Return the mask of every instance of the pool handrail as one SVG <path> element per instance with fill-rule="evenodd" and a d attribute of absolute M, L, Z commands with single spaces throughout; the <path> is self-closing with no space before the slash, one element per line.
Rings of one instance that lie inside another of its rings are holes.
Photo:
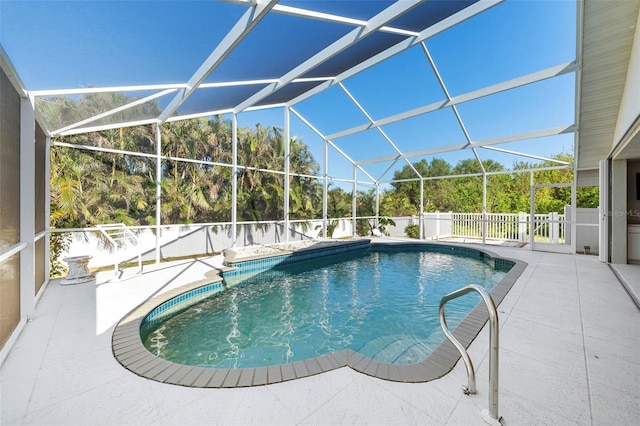
<path fill-rule="evenodd" d="M 115 252 L 114 257 L 114 280 L 119 282 L 120 274 L 119 265 L 122 261 L 119 261 L 118 253 L 121 242 L 130 241 L 137 248 L 138 268 L 137 274 L 142 274 L 143 270 L 142 258 L 142 254 L 139 240 L 135 233 L 133 233 L 129 227 L 123 223 L 115 223 L 113 224 L 98 224 L 97 227 L 101 233 L 111 244 L 114 248 Z"/>
<path fill-rule="evenodd" d="M 464 346 L 459 342 L 448 328 L 445 317 L 445 307 L 446 303 L 471 292 L 477 292 L 482 298 L 488 310 L 490 326 L 489 378 L 489 389 L 488 402 L 489 408 L 481 411 L 482 418 L 490 425 L 501 425 L 501 418 L 498 414 L 498 354 L 499 350 L 498 327 L 498 314 L 494 301 L 484 288 L 478 285 L 471 284 L 445 295 L 441 300 L 439 307 L 439 316 L 442 329 L 445 335 L 460 353 L 466 367 L 468 378 L 468 386 L 462 391 L 466 394 L 476 394 L 476 382 L 475 371 L 471 360 Z"/>

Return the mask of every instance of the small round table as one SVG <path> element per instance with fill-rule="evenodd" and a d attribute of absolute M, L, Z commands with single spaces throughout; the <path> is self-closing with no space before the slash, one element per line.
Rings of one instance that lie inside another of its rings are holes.
<path fill-rule="evenodd" d="M 69 269 L 67 275 L 60 282 L 61 285 L 66 285 L 79 284 L 93 280 L 95 277 L 88 268 L 88 264 L 92 256 L 86 255 L 68 257 L 63 259 L 68 265 Z"/>

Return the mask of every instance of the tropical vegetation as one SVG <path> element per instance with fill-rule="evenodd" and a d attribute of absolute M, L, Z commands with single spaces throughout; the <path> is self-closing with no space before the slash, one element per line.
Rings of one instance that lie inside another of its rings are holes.
<path fill-rule="evenodd" d="M 116 152 L 91 151 L 60 146 L 51 150 L 51 221 L 54 228 L 79 228 L 104 223 L 120 222 L 131 225 L 155 225 L 156 158 Z M 230 222 L 232 193 L 231 124 L 219 117 L 164 124 L 162 130 L 161 221 L 166 224 Z M 282 220 L 284 216 L 284 145 L 282 132 L 279 128 L 258 126 L 238 130 L 238 221 L 267 221 Z M 322 184 L 317 178 L 319 167 L 307 145 L 300 138 L 291 138 L 289 145 L 291 155 L 289 201 L 291 219 L 310 220 L 322 217 Z M 453 178 L 424 180 L 423 211 L 482 212 L 482 178 L 477 175 Z M 513 172 L 487 176 L 487 211 L 509 213 L 529 210 L 530 174 L 516 171 L 537 166 L 527 163 L 516 163 Z M 127 151 L 155 152 L 155 137 L 151 126 L 112 130 L 58 138 L 56 140 L 72 144 Z M 408 165 L 394 173 L 394 181 L 387 190 L 381 192 L 379 214 L 384 217 L 416 215 L 420 212 L 420 182 Z M 454 166 L 437 157 L 429 162 L 421 159 L 412 166 L 425 177 L 481 173 L 476 160 L 463 160 Z M 536 199 L 536 212 L 561 211 L 570 201 L 570 187 L 542 188 Z M 330 219 L 350 217 L 352 213 L 352 192 L 330 186 L 327 196 L 327 212 Z M 534 180 L 537 184 L 570 182 L 573 178 L 571 169 L 534 171 Z M 375 191 L 356 192 L 358 217 L 375 216 Z M 578 204 L 582 207 L 596 207 L 598 202 L 597 188 L 587 187 L 578 190 Z M 483 163 L 487 171 L 505 171 L 500 163 L 489 160 Z M 373 223 L 365 220 L 358 224 L 360 234 L 368 235 Z M 562 154 L 557 159 L 571 160 L 570 155 Z M 330 220 L 329 230 L 338 223 Z"/>
<path fill-rule="evenodd" d="M 51 152 L 51 225 L 55 228 L 81 228 L 103 223 L 124 223 L 128 225 L 152 225 L 156 223 L 156 143 L 155 126 L 138 126 L 56 137 Z M 231 121 L 220 116 L 164 123 L 161 127 L 161 221 L 165 224 L 231 222 L 233 151 Z M 290 219 L 309 220 L 322 217 L 322 183 L 319 166 L 307 145 L 298 136 L 285 141 L 282 129 L 258 124 L 253 128 L 239 128 L 237 150 L 237 221 L 267 221 L 282 220 L 284 216 L 284 197 L 289 196 Z M 424 159 L 395 171 L 391 185 L 380 193 L 379 215 L 385 218 L 419 214 L 420 210 L 420 182 L 413 168 L 425 178 L 422 199 L 424 211 L 482 212 L 482 181 L 480 164 L 474 159 L 461 160 L 454 166 L 439 158 Z M 487 211 L 509 213 L 529 210 L 530 174 L 517 171 L 536 167 L 533 178 L 536 184 L 571 182 L 574 178 L 572 169 L 542 170 L 557 164 L 550 162 L 535 163 L 520 162 L 513 164 L 511 172 L 487 176 Z M 45 112 L 58 120 L 62 128 L 66 122 L 78 120 L 79 110 L 104 111 L 121 105 L 128 100 L 114 93 L 82 97 L 79 103 L 63 98 L 49 99 Z M 330 185 L 327 196 L 328 234 L 332 234 L 339 218 L 352 216 L 353 192 Z M 376 195 L 373 190 L 356 192 L 359 235 L 369 235 L 375 225 Z M 559 211 L 570 202 L 570 187 L 542 188 L 536 195 L 536 213 Z M 578 206 L 597 207 L 599 190 L 591 187 L 578 189 Z M 159 108 L 152 103 L 136 107 L 128 112 L 140 120 Z M 285 195 L 285 143 L 289 144 L 290 160 L 289 192 Z M 503 172 L 506 168 L 498 162 L 488 160 L 482 163 L 486 172 Z M 554 159 L 572 162 L 571 154 L 559 154 Z M 435 177 L 469 175 L 441 180 Z M 386 219 L 376 225 L 384 225 Z"/>

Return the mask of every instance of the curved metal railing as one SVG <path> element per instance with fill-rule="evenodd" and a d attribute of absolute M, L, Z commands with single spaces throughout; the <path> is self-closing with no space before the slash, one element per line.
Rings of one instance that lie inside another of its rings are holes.
<path fill-rule="evenodd" d="M 97 227 L 105 238 L 111 243 L 115 250 L 114 259 L 114 276 L 117 281 L 120 277 L 119 272 L 119 264 L 121 263 L 119 259 L 118 253 L 120 246 L 123 242 L 131 242 L 137 249 L 138 265 L 139 269 L 137 273 L 141 274 L 143 270 L 141 249 L 138 237 L 123 223 L 117 223 L 113 224 L 103 224 L 97 225 Z"/>
<path fill-rule="evenodd" d="M 498 337 L 498 316 L 495 304 L 491 297 L 483 287 L 472 284 L 459 289 L 446 295 L 441 299 L 439 307 L 439 316 L 442 329 L 446 336 L 460 353 L 467 369 L 468 379 L 468 385 L 464 390 L 465 394 L 476 394 L 476 384 L 475 371 L 471 360 L 465 348 L 454 336 L 448 328 L 445 317 L 445 303 L 471 292 L 475 292 L 479 293 L 485 303 L 489 314 L 490 328 L 489 376 L 489 405 L 488 409 L 483 409 L 481 413 L 482 418 L 488 423 L 492 425 L 500 425 L 501 418 L 498 414 L 498 354 L 499 350 Z"/>

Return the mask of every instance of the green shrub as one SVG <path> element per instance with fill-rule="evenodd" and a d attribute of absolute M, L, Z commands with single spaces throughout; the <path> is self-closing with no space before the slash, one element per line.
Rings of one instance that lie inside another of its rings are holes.
<path fill-rule="evenodd" d="M 411 224 L 406 226 L 404 231 L 407 236 L 411 238 L 418 239 L 419 237 L 420 228 L 419 225 L 415 224 Z"/>
<path fill-rule="evenodd" d="M 71 233 L 51 233 L 50 238 L 50 277 L 52 278 L 61 277 L 66 273 L 67 269 L 66 265 L 60 259 L 62 253 L 69 249 L 72 239 Z"/>

